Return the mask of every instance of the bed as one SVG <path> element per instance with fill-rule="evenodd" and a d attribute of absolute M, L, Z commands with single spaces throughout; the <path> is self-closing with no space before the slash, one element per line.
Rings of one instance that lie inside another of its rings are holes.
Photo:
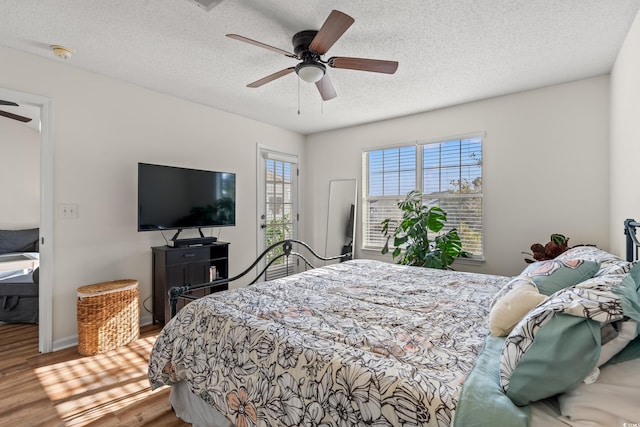
<path fill-rule="evenodd" d="M 15 323 L 37 323 L 39 318 L 39 255 L 38 250 L 39 228 L 12 230 L 0 230 L 0 322 Z"/>
<path fill-rule="evenodd" d="M 325 266 L 288 277 L 211 295 L 188 304 L 166 325 L 155 342 L 149 361 L 149 379 L 153 389 L 170 384 L 172 405 L 180 418 L 197 426 L 348 426 L 352 425 L 379 426 L 555 426 L 617 425 L 640 422 L 640 411 L 634 406 L 640 399 L 640 340 L 636 338 L 640 315 L 633 264 L 592 246 L 567 250 L 555 271 L 538 264 L 529 266 L 517 278 L 417 268 L 359 259 Z M 490 317 L 518 287 L 537 287 L 551 293 L 527 311 L 506 336 L 492 336 L 489 332 Z M 561 345 L 568 344 L 590 357 L 575 356 L 580 363 L 562 356 L 571 352 Z M 582 347 L 566 337 L 584 337 Z M 615 292 L 624 286 L 630 291 L 622 297 Z M 550 341 L 557 329 L 560 343 Z M 610 336 L 605 350 L 604 329 Z M 601 363 L 605 353 L 613 353 Z"/>

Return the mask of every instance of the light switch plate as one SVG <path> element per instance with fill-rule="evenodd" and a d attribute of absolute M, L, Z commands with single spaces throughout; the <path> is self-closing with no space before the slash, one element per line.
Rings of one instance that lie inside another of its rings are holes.
<path fill-rule="evenodd" d="M 58 217 L 62 219 L 78 219 L 78 204 L 72 203 L 59 203 L 58 206 Z"/>

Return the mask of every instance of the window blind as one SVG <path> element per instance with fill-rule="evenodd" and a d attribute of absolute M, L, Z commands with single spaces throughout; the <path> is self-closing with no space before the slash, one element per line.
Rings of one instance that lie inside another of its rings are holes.
<path fill-rule="evenodd" d="M 399 222 L 402 214 L 396 205 L 411 191 L 417 189 L 423 193 L 423 202 L 429 206 L 438 205 L 447 213 L 447 227 L 456 228 L 461 238 L 464 250 L 472 253 L 474 257 L 482 257 L 483 192 L 482 185 L 482 135 L 432 142 L 421 142 L 407 146 L 367 151 L 363 152 L 363 208 L 362 212 L 363 248 L 380 249 L 386 240 L 382 234 L 381 222 L 388 217 Z"/>

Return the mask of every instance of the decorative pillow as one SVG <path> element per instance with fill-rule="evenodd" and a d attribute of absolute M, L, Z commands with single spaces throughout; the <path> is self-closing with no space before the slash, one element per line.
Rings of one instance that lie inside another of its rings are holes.
<path fill-rule="evenodd" d="M 516 324 L 520 322 L 529 311 L 541 303 L 545 301 L 548 297 L 541 295 L 535 284 L 530 278 L 524 277 L 518 277 L 511 281 L 515 283 L 505 295 L 498 299 L 491 309 L 489 316 L 489 323 L 490 331 L 493 336 L 507 336 Z"/>
<path fill-rule="evenodd" d="M 500 362 L 500 383 L 506 395 L 517 405 L 523 405 L 558 394 L 576 386 L 586 378 L 597 365 L 601 352 L 601 326 L 609 323 L 622 320 L 624 315 L 620 300 L 611 289 L 621 285 L 625 275 L 609 275 L 591 279 L 556 293 L 545 302 L 536 307 L 516 326 L 505 340 Z"/>
<path fill-rule="evenodd" d="M 629 272 L 633 264 L 619 257 L 594 246 L 576 246 L 566 251 L 555 258 L 555 260 L 559 260 L 582 259 L 596 261 L 600 263 L 600 269 L 593 275 L 597 277 L 609 274 L 625 274 Z"/>
<path fill-rule="evenodd" d="M 0 230 L 0 254 L 15 252 L 38 252 L 39 228 L 32 228 L 34 229 L 14 230 Z"/>
<path fill-rule="evenodd" d="M 562 262 L 555 259 L 532 263 L 524 269 L 520 275 L 515 277 L 502 288 L 493 298 L 489 308 L 493 308 L 497 302 L 515 287 L 523 277 L 533 281 L 539 289 L 540 293 L 546 295 L 550 295 L 559 289 L 563 289 L 574 285 L 592 277 L 594 272 L 598 270 L 598 265 L 592 261 L 585 262 L 584 260 L 570 260 L 567 262 Z"/>
<path fill-rule="evenodd" d="M 636 333 L 640 334 L 640 264 L 635 264 L 631 269 L 628 275 L 625 276 L 620 286 L 612 288 L 612 290 L 620 300 L 623 312 L 627 316 L 638 324 L 638 328 L 636 329 Z M 640 336 L 638 336 L 607 362 L 613 364 L 640 358 Z"/>
<path fill-rule="evenodd" d="M 519 276 L 530 276 L 541 294 L 549 296 L 560 290 L 577 284 L 593 277 L 600 267 L 600 263 L 596 261 L 591 261 L 583 259 L 572 259 L 560 260 L 556 259 L 537 262 L 530 264 Z"/>
<path fill-rule="evenodd" d="M 514 288 L 518 284 L 522 278 L 519 276 L 514 277 L 496 293 L 491 302 L 489 308 L 492 309 L 498 301 Z"/>

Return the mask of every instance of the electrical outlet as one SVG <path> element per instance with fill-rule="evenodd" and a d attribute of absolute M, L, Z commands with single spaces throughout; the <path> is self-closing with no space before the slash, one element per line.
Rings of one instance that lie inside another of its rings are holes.
<path fill-rule="evenodd" d="M 78 219 L 78 204 L 66 203 L 59 203 L 58 206 L 58 217 L 64 219 Z"/>

